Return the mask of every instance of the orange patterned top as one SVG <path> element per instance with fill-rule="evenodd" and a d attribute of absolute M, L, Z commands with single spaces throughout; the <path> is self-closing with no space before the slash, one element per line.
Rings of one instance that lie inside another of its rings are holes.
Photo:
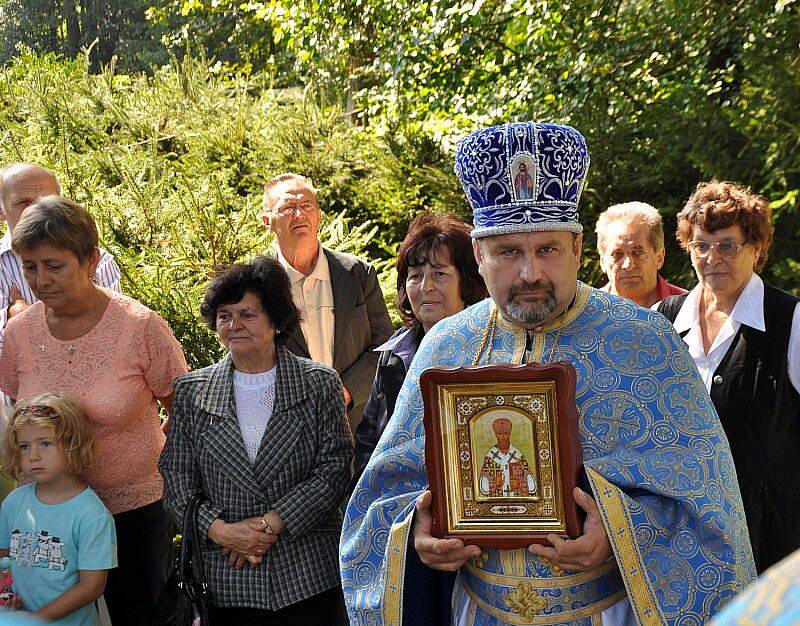
<path fill-rule="evenodd" d="M 11 320 L 6 329 L 5 343 L 0 360 L 0 388 L 12 398 L 17 399 L 48 391 L 67 393 L 83 408 L 93 423 L 96 437 L 96 463 L 84 477 L 113 514 L 141 507 L 161 499 L 163 484 L 156 465 L 166 438 L 161 431 L 156 398 L 169 397 L 173 392 L 174 378 L 189 370 L 180 345 L 163 319 L 145 306 L 126 296 L 111 291 L 111 299 L 99 323 L 85 335 L 73 341 L 61 341 L 52 336 L 46 322 L 44 304 L 39 301 Z"/>

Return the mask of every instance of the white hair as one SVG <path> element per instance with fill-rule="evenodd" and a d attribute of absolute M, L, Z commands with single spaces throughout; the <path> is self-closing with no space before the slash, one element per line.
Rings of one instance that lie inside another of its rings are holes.
<path fill-rule="evenodd" d="M 656 208 L 644 202 L 629 202 L 611 206 L 599 216 L 596 225 L 597 242 L 598 250 L 603 254 L 602 244 L 606 231 L 610 224 L 617 222 L 634 222 L 645 225 L 648 229 L 648 239 L 655 250 L 659 251 L 664 248 L 664 234 L 662 216 Z"/>
<path fill-rule="evenodd" d="M 299 185 L 306 188 L 316 196 L 318 191 L 315 187 L 311 179 L 305 176 L 296 173 L 287 172 L 278 175 L 270 179 L 264 186 L 262 201 L 265 209 L 269 209 L 269 205 L 272 198 L 272 189 L 283 182 L 289 181 L 293 181 Z"/>

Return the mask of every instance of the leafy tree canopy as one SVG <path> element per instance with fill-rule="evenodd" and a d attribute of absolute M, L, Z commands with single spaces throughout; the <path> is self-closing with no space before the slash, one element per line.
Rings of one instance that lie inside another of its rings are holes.
<path fill-rule="evenodd" d="M 336 121 L 371 149 L 359 169 L 339 168 L 301 126 L 278 138 L 300 167 L 346 192 L 333 194 L 358 221 L 372 219 L 383 226 L 370 244 L 373 255 L 389 255 L 416 210 L 445 208 L 468 214 L 450 168 L 456 139 L 477 126 L 512 120 L 535 119 L 570 123 L 587 136 L 593 163 L 582 206 L 582 219 L 587 231 L 583 278 L 596 284 L 601 278 L 591 233 L 597 214 L 612 203 L 637 199 L 651 202 L 665 213 L 668 232 L 674 229 L 674 216 L 698 181 L 719 178 L 746 183 L 772 200 L 777 233 L 766 278 L 792 290 L 800 288 L 797 272 L 800 180 L 800 0 L 426 0 L 251 0 L 160 0 L 135 10 L 149 19 L 149 37 L 159 39 L 171 55 L 207 57 L 211 74 L 248 76 L 247 96 L 277 89 L 298 89 L 346 116 Z M 0 0 L 6 24 L 24 23 L 36 50 L 63 50 L 68 37 L 69 6 L 77 3 L 82 20 L 87 2 L 112 4 L 119 0 Z M 688 286 L 695 282 L 687 260 L 670 236 L 665 275 Z M 169 141 L 182 145 L 194 130 L 186 129 Z M 55 31 L 62 48 L 54 48 L 44 40 Z M 38 12 L 23 13 L 22 7 L 38 7 Z"/>
<path fill-rule="evenodd" d="M 798 250 L 790 235 L 798 226 L 800 106 L 800 4 L 795 0 L 570 0 L 466 0 L 366 0 L 286 1 L 170 0 L 168 13 L 182 16 L 184 45 L 192 38 L 190 24 L 202 24 L 207 51 L 235 49 L 244 51 L 239 60 L 278 72 L 278 80 L 316 85 L 337 96 L 357 123 L 404 146 L 407 158 L 419 158 L 416 148 L 428 141 L 440 150 L 422 150 L 426 155 L 446 157 L 439 170 L 446 173 L 456 139 L 478 125 L 525 119 L 553 120 L 574 125 L 586 135 L 594 159 L 587 193 L 584 223 L 591 228 L 598 212 L 612 203 L 634 199 L 647 200 L 665 212 L 669 229 L 675 214 L 698 181 L 714 178 L 732 179 L 747 184 L 772 199 L 778 233 L 769 278 L 792 289 L 799 287 L 792 261 Z M 687 261 L 670 239 L 667 272 L 688 285 L 693 281 Z M 599 268 L 591 261 L 586 268 L 592 278 L 599 279 Z"/>

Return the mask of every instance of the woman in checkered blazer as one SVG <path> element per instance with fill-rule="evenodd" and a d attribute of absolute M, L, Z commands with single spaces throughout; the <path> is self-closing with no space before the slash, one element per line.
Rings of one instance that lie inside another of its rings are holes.
<path fill-rule="evenodd" d="M 249 264 L 234 265 L 218 274 L 208 288 L 200 311 L 211 328 L 216 330 L 229 353 L 220 363 L 182 376 L 176 381 L 174 409 L 167 441 L 159 466 L 165 481 L 164 504 L 179 521 L 190 498 L 200 491 L 205 497 L 198 514 L 198 527 L 207 538 L 204 549 L 205 573 L 210 586 L 216 621 L 221 624 L 338 624 L 341 616 L 338 543 L 342 520 L 339 507 L 348 489 L 353 452 L 352 439 L 346 417 L 341 382 L 333 368 L 294 355 L 282 347 L 282 340 L 298 323 L 299 315 L 292 298 L 288 276 L 276 260 L 260 258 Z"/>

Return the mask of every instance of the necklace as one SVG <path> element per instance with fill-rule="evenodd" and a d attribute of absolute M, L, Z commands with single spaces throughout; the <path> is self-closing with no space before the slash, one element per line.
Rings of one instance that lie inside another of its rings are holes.
<path fill-rule="evenodd" d="M 498 307 L 495 305 L 489 320 L 484 331 L 478 350 L 472 362 L 472 366 L 477 366 L 484 351 L 488 349 L 486 359 L 486 364 L 490 363 L 491 354 L 497 321 L 498 313 Z M 560 324 L 553 344 L 551 348 L 549 362 L 553 362 L 556 351 L 565 323 L 566 316 L 573 303 L 571 303 L 562 313 L 559 317 Z M 535 328 L 533 332 L 537 332 Z"/>
<path fill-rule="evenodd" d="M 565 325 L 566 314 L 569 309 L 569 306 L 561 315 L 559 319 L 560 323 L 554 342 L 551 348 L 550 355 L 548 362 L 554 362 L 555 358 L 556 350 L 559 343 L 562 332 Z"/>
<path fill-rule="evenodd" d="M 494 337 L 498 314 L 498 310 L 496 306 L 494 306 L 492 313 L 483 334 L 482 339 L 477 352 L 473 359 L 472 366 L 478 366 L 481 356 L 488 344 L 489 348 L 489 351 L 487 355 L 487 364 L 489 363 L 491 352 L 491 347 Z"/>
<path fill-rule="evenodd" d="M 72 362 L 72 358 L 76 352 L 75 343 L 95 328 L 102 318 L 108 305 L 109 301 L 102 298 L 96 300 L 94 307 L 94 311 L 87 311 L 83 316 L 83 321 L 77 331 L 73 331 L 70 335 L 77 335 L 71 341 L 65 349 L 66 353 L 69 358 L 68 363 Z M 51 324 L 47 319 L 47 313 L 45 313 L 45 323 L 48 329 L 49 334 L 54 338 L 65 343 L 67 341 L 60 340 L 53 331 Z M 44 352 L 48 349 L 46 343 L 41 343 L 38 347 L 39 351 Z M 98 290 L 98 294 L 102 294 L 102 292 Z"/>

